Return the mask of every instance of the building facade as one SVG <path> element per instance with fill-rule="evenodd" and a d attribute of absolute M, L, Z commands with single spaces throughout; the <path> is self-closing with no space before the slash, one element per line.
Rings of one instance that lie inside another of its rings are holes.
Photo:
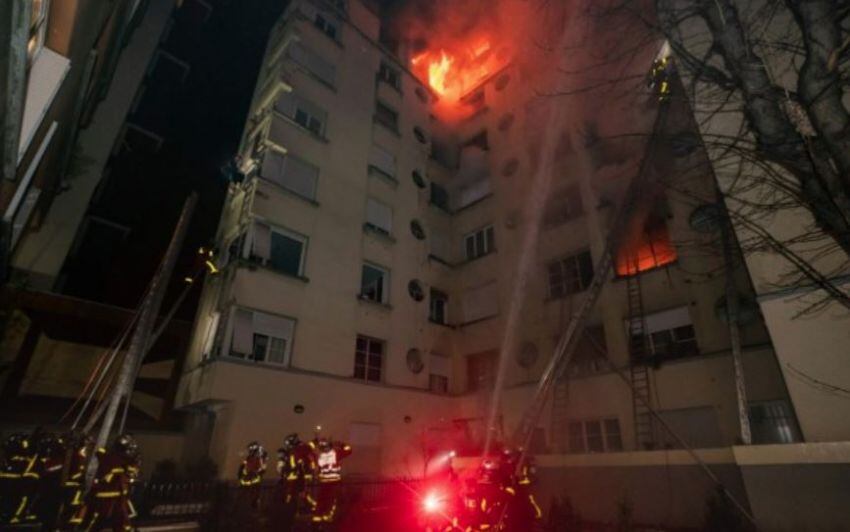
<path fill-rule="evenodd" d="M 505 380 L 498 413 L 500 432 L 509 435 L 524 412 L 569 317 L 582 301 L 627 186 L 649 156 L 647 137 L 606 142 L 629 130 L 652 131 L 658 108 L 646 91 L 602 110 L 592 96 L 559 110 L 560 100 L 538 96 L 552 70 L 530 68 L 531 60 L 515 58 L 468 90 L 456 105 L 461 114 L 438 119 L 436 94 L 408 70 L 413 49 L 381 42 L 380 17 L 360 2 L 316 2 L 292 1 L 269 40 L 239 155 L 242 175 L 230 186 L 217 236 L 221 274 L 206 282 L 176 403 L 201 418 L 199 436 L 225 476 L 236 469 L 243 447 L 255 438 L 271 448 L 292 430 L 308 436 L 317 430 L 355 445 L 349 471 L 363 474 L 414 475 L 422 472 L 440 439 L 452 445 L 480 445 L 500 362 Z M 682 447 L 655 423 L 645 424 L 639 394 L 691 448 L 731 447 L 740 437 L 729 329 L 722 312 L 728 270 L 716 239 L 691 222 L 694 208 L 715 197 L 714 179 L 691 149 L 674 154 L 669 147 L 651 156 L 653 180 L 664 185 L 645 199 L 617 255 L 615 276 L 604 287 L 569 371 L 540 420 L 531 445 L 539 453 L 610 453 Z M 761 444 L 798 441 L 797 425 L 765 326 L 755 310 L 741 327 L 743 369 L 755 439 Z M 635 365 L 629 353 L 630 291 L 637 284 L 649 358 Z M 731 273 L 740 294 L 752 293 L 746 271 L 737 266 Z M 687 127 L 687 109 L 678 109 L 666 128 Z M 652 56 L 630 67 L 643 74 L 652 66 Z"/>

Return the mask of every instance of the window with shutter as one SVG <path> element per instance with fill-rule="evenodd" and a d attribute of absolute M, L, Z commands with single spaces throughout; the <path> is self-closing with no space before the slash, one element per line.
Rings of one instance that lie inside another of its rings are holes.
<path fill-rule="evenodd" d="M 367 198 L 367 217 L 366 224 L 372 229 L 388 235 L 392 232 L 392 209 L 387 205 L 379 201 L 372 198 Z"/>
<path fill-rule="evenodd" d="M 316 194 L 316 188 L 319 171 L 318 167 L 291 155 L 285 155 L 276 150 L 267 150 L 264 156 L 260 175 L 264 178 L 269 180 L 298 195 L 311 200 L 315 200 Z"/>
<path fill-rule="evenodd" d="M 315 52 L 307 48 L 300 43 L 293 43 L 289 49 L 289 57 L 295 62 L 307 70 L 316 77 L 329 85 L 333 86 L 335 81 L 335 69 L 334 65 L 323 58 Z"/>
<path fill-rule="evenodd" d="M 377 144 L 373 144 L 370 154 L 369 161 L 370 169 L 374 169 L 383 174 L 390 177 L 395 178 L 396 172 L 396 159 L 394 155 Z"/>
<path fill-rule="evenodd" d="M 234 311 L 233 330 L 233 337 L 230 355 L 259 362 L 286 365 L 290 364 L 292 340 L 294 334 L 295 320 L 267 313 L 238 308 Z"/>
<path fill-rule="evenodd" d="M 492 282 L 481 286 L 466 290 L 462 298 L 462 302 L 464 317 L 464 322 L 468 323 L 493 316 L 499 313 L 497 286 L 496 282 Z"/>

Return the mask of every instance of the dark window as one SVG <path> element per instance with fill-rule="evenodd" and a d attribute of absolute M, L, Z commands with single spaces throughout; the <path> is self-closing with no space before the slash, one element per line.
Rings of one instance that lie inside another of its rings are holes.
<path fill-rule="evenodd" d="M 425 240 L 426 236 L 424 229 L 419 221 L 413 220 L 410 224 L 410 228 L 412 233 L 416 239 L 421 240 Z"/>
<path fill-rule="evenodd" d="M 418 126 L 413 128 L 414 135 L 418 142 L 422 144 L 426 144 L 427 142 L 427 137 L 423 130 Z"/>
<path fill-rule="evenodd" d="M 448 295 L 441 291 L 433 288 L 431 288 L 430 293 L 429 317 L 430 321 L 441 324 L 448 324 Z"/>
<path fill-rule="evenodd" d="M 466 98 L 463 103 L 468 107 L 470 111 L 475 112 L 481 111 L 486 106 L 485 93 L 483 89 L 471 95 Z M 483 149 L 487 149 L 485 146 Z"/>
<path fill-rule="evenodd" d="M 448 394 L 448 377 L 443 375 L 429 374 L 429 390 L 435 393 L 444 394 Z"/>
<path fill-rule="evenodd" d="M 267 349 L 268 351 L 269 337 L 265 335 L 255 333 L 253 336 L 252 359 L 255 361 L 261 362 L 265 360 Z"/>
<path fill-rule="evenodd" d="M 380 382 L 382 378 L 382 366 L 384 347 L 384 342 L 379 340 L 362 336 L 358 336 L 356 342 L 356 347 L 354 369 L 354 378 L 372 382 Z"/>
<path fill-rule="evenodd" d="M 425 188 L 426 182 L 421 172 L 417 170 L 412 170 L 412 178 L 414 182 L 418 188 Z"/>
<path fill-rule="evenodd" d="M 379 101 L 377 101 L 375 110 L 374 121 L 395 132 L 398 132 L 398 112 Z"/>
<path fill-rule="evenodd" d="M 649 345 L 651 354 L 663 359 L 679 358 L 698 354 L 698 347 L 696 342 L 695 331 L 693 325 L 684 325 L 672 329 L 655 331 L 649 335 Z"/>
<path fill-rule="evenodd" d="M 484 354 L 470 355 L 467 358 L 467 390 L 471 392 L 489 388 L 493 384 L 495 377 L 495 356 L 490 353 L 482 353 Z"/>
<path fill-rule="evenodd" d="M 269 266 L 273 269 L 292 275 L 301 275 L 301 267 L 303 250 L 304 246 L 303 242 L 280 233 L 271 232 L 271 244 Z"/>
<path fill-rule="evenodd" d="M 337 40 L 338 29 L 337 24 L 331 21 L 322 14 L 318 12 L 314 21 L 314 25 L 329 37 L 332 39 Z"/>
<path fill-rule="evenodd" d="M 318 135 L 322 136 L 322 122 L 317 118 L 311 115 L 306 111 L 298 107 L 295 112 L 294 121 L 306 129 Z"/>
<path fill-rule="evenodd" d="M 442 186 L 432 182 L 430 185 L 430 202 L 434 205 L 446 211 L 449 211 L 449 195 L 447 190 Z"/>
<path fill-rule="evenodd" d="M 589 250 L 548 264 L 548 274 L 549 298 L 559 298 L 585 290 L 593 280 L 593 264 Z"/>
<path fill-rule="evenodd" d="M 570 186 L 557 192 L 551 197 L 547 203 L 544 214 L 544 225 L 547 227 L 553 227 L 567 222 L 581 216 L 583 212 L 581 198 L 578 187 L 576 186 Z"/>
<path fill-rule="evenodd" d="M 362 266 L 361 287 L 360 298 L 382 303 L 386 303 L 388 299 L 388 272 L 380 268 L 366 264 Z"/>
<path fill-rule="evenodd" d="M 792 443 L 800 440 L 796 422 L 787 399 L 752 403 L 749 407 L 749 416 L 752 430 L 753 444 L 769 444 Z"/>
<path fill-rule="evenodd" d="M 494 230 L 492 226 L 488 226 L 473 233 L 469 234 L 465 237 L 465 247 L 467 260 L 471 260 L 490 253 L 494 250 Z"/>
<path fill-rule="evenodd" d="M 396 89 L 401 90 L 401 77 L 399 71 L 386 63 L 382 62 L 379 69 L 378 76 L 379 81 L 384 82 Z"/>
<path fill-rule="evenodd" d="M 424 291 L 421 284 L 418 280 L 411 280 L 408 285 L 408 291 L 411 298 L 420 303 L 424 298 Z"/>

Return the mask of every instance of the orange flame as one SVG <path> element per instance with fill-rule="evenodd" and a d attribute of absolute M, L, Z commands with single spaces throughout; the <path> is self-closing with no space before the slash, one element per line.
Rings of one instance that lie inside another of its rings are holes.
<path fill-rule="evenodd" d="M 506 54 L 495 54 L 488 38 L 471 38 L 465 43 L 457 43 L 424 51 L 411 59 L 412 70 L 421 79 L 427 82 L 433 91 L 438 94 L 443 101 L 452 104 L 456 103 L 467 93 L 506 64 Z"/>

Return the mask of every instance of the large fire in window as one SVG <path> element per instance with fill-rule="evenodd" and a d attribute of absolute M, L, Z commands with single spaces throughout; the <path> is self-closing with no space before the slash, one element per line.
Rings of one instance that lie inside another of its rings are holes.
<path fill-rule="evenodd" d="M 677 260 L 677 254 L 671 240 L 664 216 L 657 213 L 651 213 L 643 220 L 636 220 L 638 231 L 633 232 L 620 248 L 617 255 L 616 266 L 616 272 L 618 276 L 629 276 L 673 263 Z"/>
<path fill-rule="evenodd" d="M 489 38 L 485 36 L 476 36 L 461 41 L 436 43 L 411 58 L 411 70 L 437 94 L 442 102 L 455 105 L 468 92 L 506 65 L 510 53 L 506 47 L 495 49 Z"/>

